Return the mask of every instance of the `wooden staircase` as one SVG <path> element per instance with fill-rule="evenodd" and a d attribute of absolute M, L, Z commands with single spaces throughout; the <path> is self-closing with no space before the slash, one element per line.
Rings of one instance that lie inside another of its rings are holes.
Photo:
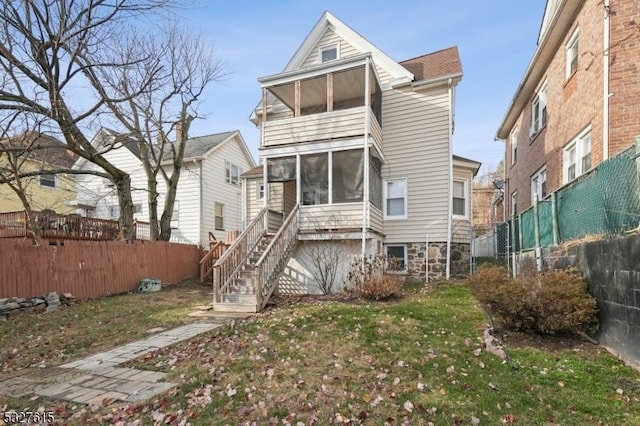
<path fill-rule="evenodd" d="M 216 262 L 213 266 L 214 299 L 213 304 L 214 310 L 225 312 L 258 312 L 263 309 L 277 285 L 279 276 L 283 272 L 297 241 L 299 209 L 297 204 L 285 220 L 276 234 L 268 232 L 266 218 L 267 210 L 263 209 L 260 213 L 235 241 Z"/>

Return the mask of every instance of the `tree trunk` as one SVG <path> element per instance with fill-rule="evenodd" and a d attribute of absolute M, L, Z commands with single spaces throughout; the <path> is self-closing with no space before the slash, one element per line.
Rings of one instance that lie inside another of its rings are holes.
<path fill-rule="evenodd" d="M 153 241 L 160 240 L 160 229 L 158 225 L 158 199 L 157 182 L 155 178 L 148 179 L 148 195 L 149 217 L 150 239 Z"/>
<path fill-rule="evenodd" d="M 31 208 L 30 203 L 26 196 L 25 192 L 21 187 L 19 191 L 15 191 L 22 203 L 25 210 L 26 218 L 26 222 L 25 224 L 27 232 L 28 237 L 31 238 L 34 246 L 41 246 L 41 232 L 35 220 L 35 216 Z"/>
<path fill-rule="evenodd" d="M 133 204 L 131 194 L 131 183 L 129 175 L 125 174 L 114 179 L 117 189 L 120 212 L 119 221 L 122 238 L 126 240 L 135 240 L 135 231 L 133 225 Z"/>
<path fill-rule="evenodd" d="M 177 188 L 180 172 L 180 167 L 174 168 L 173 173 L 170 179 L 167 180 L 167 189 L 164 208 L 160 222 L 160 235 L 159 239 L 163 241 L 169 241 L 171 237 L 171 224 L 175 202 Z"/>

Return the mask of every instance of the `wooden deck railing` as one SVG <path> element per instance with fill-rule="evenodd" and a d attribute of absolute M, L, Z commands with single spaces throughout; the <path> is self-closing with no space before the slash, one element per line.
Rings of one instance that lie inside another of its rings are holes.
<path fill-rule="evenodd" d="M 214 289 L 214 303 L 221 302 L 223 293 L 228 292 L 229 285 L 238 275 L 247 259 L 266 232 L 264 221 L 264 216 L 267 212 L 265 207 L 217 261 L 214 265 L 213 277 Z"/>
<path fill-rule="evenodd" d="M 67 215 L 43 212 L 34 212 L 34 220 L 42 238 L 49 239 L 85 240 L 106 241 L 119 239 L 120 234 L 119 221 L 113 220 L 83 217 L 75 214 Z M 28 226 L 27 215 L 25 211 L 15 211 L 0 213 L 0 238 L 30 237 Z M 134 221 L 136 240 L 150 240 L 149 222 Z"/>
<path fill-rule="evenodd" d="M 255 275 L 256 279 L 256 293 L 258 297 L 258 311 L 262 310 L 268 301 L 277 284 L 278 275 L 283 271 L 288 261 L 290 255 L 296 244 L 299 225 L 299 204 L 297 204 L 288 216 L 279 230 L 256 263 Z"/>

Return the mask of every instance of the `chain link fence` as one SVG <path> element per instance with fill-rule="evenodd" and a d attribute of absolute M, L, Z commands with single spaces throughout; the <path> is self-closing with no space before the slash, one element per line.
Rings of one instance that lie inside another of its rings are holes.
<path fill-rule="evenodd" d="M 532 250 L 538 247 L 556 245 L 584 238 L 600 238 L 617 236 L 637 228 L 640 224 L 640 138 L 636 138 L 636 143 L 620 153 L 603 162 L 591 171 L 559 189 L 512 219 L 496 226 L 496 256 L 500 258 L 508 257 L 512 254 Z"/>

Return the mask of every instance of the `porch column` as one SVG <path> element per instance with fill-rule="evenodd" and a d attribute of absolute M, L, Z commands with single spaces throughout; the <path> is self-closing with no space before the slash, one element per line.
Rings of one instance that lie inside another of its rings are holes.
<path fill-rule="evenodd" d="M 266 88 L 262 88 L 262 97 L 261 101 L 262 105 L 261 104 L 262 110 L 262 119 L 260 125 L 260 147 L 264 147 L 264 130 L 265 124 L 267 120 L 267 90 Z"/>
<path fill-rule="evenodd" d="M 296 80 L 294 84 L 294 117 L 299 117 L 300 115 L 300 99 L 301 85 L 300 80 Z"/>
<path fill-rule="evenodd" d="M 268 207 L 269 199 L 268 176 L 267 171 L 268 170 L 267 165 L 268 160 L 269 159 L 265 158 L 263 164 L 263 178 L 264 192 L 263 203 L 265 210 L 266 208 L 264 219 L 264 228 L 267 232 L 269 231 L 268 226 L 268 221 L 269 211 Z"/>
<path fill-rule="evenodd" d="M 301 186 L 300 171 L 300 167 L 301 161 L 300 154 L 296 154 L 296 196 L 297 204 L 301 204 Z"/>
<path fill-rule="evenodd" d="M 362 255 L 363 261 L 362 266 L 364 275 L 365 271 L 366 247 L 366 242 L 369 214 L 369 146 L 368 142 L 370 130 L 370 116 L 371 112 L 370 103 L 370 59 L 368 56 L 365 60 L 365 91 L 364 95 L 365 115 L 364 136 L 363 159 L 363 209 L 362 232 Z"/>
<path fill-rule="evenodd" d="M 334 74 L 330 73 L 326 75 L 327 91 L 327 112 L 329 112 L 333 111 L 333 100 L 334 96 L 333 87 L 333 75 Z"/>

